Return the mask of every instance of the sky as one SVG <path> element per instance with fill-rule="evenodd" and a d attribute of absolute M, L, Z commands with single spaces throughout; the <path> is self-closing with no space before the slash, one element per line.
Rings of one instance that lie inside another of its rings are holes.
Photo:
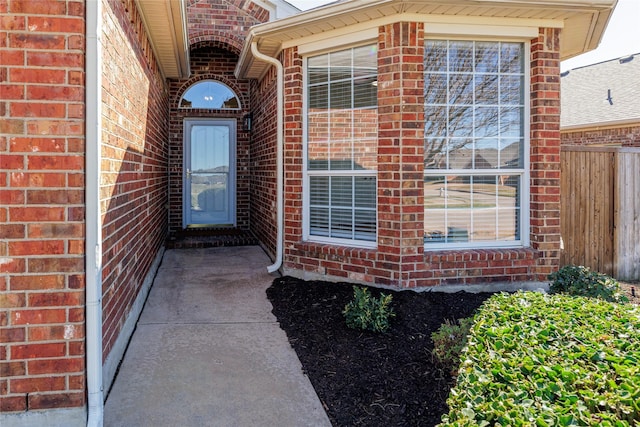
<path fill-rule="evenodd" d="M 640 52 L 640 0 L 619 0 L 605 32 L 597 49 L 562 62 L 561 67 L 563 71 L 629 55 Z M 300 9 L 305 10 L 332 2 L 334 0 L 286 0 Z"/>

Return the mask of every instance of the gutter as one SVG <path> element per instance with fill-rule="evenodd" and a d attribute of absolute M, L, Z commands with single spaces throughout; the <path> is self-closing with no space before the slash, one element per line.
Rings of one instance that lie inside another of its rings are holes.
<path fill-rule="evenodd" d="M 347 14 L 352 14 L 360 12 L 368 13 L 373 11 L 372 16 L 381 17 L 380 12 L 375 10 L 384 7 L 394 15 L 410 13 L 415 9 L 429 4 L 428 0 L 348 0 L 334 2 L 304 11 L 288 17 L 269 22 L 258 24 L 252 27 L 256 36 L 274 32 L 284 32 L 297 28 L 302 28 L 311 21 L 323 20 L 328 23 L 325 31 L 336 28 L 340 22 L 335 20 Z M 465 0 L 449 0 L 449 6 L 453 8 L 461 8 L 466 6 L 483 7 L 494 9 L 512 8 L 517 9 L 525 8 L 539 10 L 547 10 L 554 9 L 575 12 L 591 13 L 600 9 L 612 11 L 619 0 L 475 0 L 471 1 Z M 374 20 L 371 16 L 368 20 Z"/>
<path fill-rule="evenodd" d="M 320 39 L 335 31 L 339 32 L 349 27 L 357 27 L 361 30 L 403 20 L 429 22 L 447 17 L 455 18 L 456 22 L 469 23 L 475 19 L 484 22 L 490 20 L 502 22 L 498 25 L 545 27 L 563 28 L 561 47 L 561 60 L 567 59 L 595 48 L 600 41 L 618 0 L 448 0 L 448 7 L 460 10 L 452 14 L 445 14 L 420 12 L 434 2 L 427 0 L 345 0 L 331 3 L 274 21 L 258 24 L 252 27 L 247 34 L 236 67 L 236 76 L 247 78 L 258 78 L 265 70 L 252 68 L 253 58 L 251 54 L 250 45 L 253 40 L 260 42 L 264 52 L 274 58 L 283 48 Z M 518 12 L 503 18 L 500 12 L 506 8 Z"/>
<path fill-rule="evenodd" d="M 101 87 L 102 65 L 102 0 L 86 2 L 86 86 L 85 90 L 86 126 L 85 204 L 86 210 L 85 218 L 86 238 L 85 244 L 86 304 L 86 365 L 88 400 L 88 409 L 87 426 L 98 427 L 103 425 L 104 405 L 102 369 L 102 242 L 99 191 L 100 179 L 102 92 Z"/>
<path fill-rule="evenodd" d="M 275 66 L 277 71 L 277 148 L 277 156 L 276 160 L 277 178 L 276 184 L 277 192 L 277 200 L 276 204 L 277 216 L 277 227 L 276 258 L 273 264 L 267 267 L 268 272 L 273 273 L 281 268 L 283 260 L 283 212 L 284 208 L 283 203 L 283 112 L 284 103 L 283 101 L 284 79 L 284 74 L 283 65 L 276 59 L 261 53 L 258 49 L 256 42 L 251 42 L 251 52 L 257 58 Z"/>

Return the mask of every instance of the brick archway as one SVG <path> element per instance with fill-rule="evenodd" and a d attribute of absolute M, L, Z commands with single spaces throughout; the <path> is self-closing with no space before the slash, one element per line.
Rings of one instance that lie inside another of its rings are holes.
<path fill-rule="evenodd" d="M 205 46 L 227 50 L 239 56 L 244 42 L 244 37 L 237 34 L 235 35 L 221 31 L 211 30 L 206 30 L 195 34 L 190 34 L 189 41 L 190 50 L 197 49 Z"/>
<path fill-rule="evenodd" d="M 250 100 L 250 82 L 245 79 L 237 79 L 234 74 L 241 45 L 228 38 L 222 30 L 215 35 L 211 32 L 198 36 L 202 39 L 190 45 L 191 68 L 192 74 L 190 78 L 170 81 L 170 109 L 169 113 L 170 129 L 170 153 L 169 166 L 170 196 L 169 223 L 171 233 L 181 230 L 183 222 L 183 196 L 182 192 L 184 160 L 184 131 L 183 124 L 186 119 L 214 119 L 235 120 L 237 132 L 236 137 L 237 174 L 236 179 L 236 219 L 237 227 L 241 229 L 249 229 L 249 160 L 248 156 L 250 136 L 242 127 L 243 116 L 251 111 Z M 235 93 L 240 102 L 240 109 L 180 108 L 179 103 L 186 90 L 196 83 L 207 80 L 216 81 L 225 85 Z"/>
<path fill-rule="evenodd" d="M 222 44 L 227 49 L 234 53 L 239 54 L 243 46 L 245 34 L 252 26 L 269 21 L 269 11 L 250 0 L 189 0 L 187 7 L 188 23 L 188 39 L 190 47 L 203 42 L 216 42 Z"/>

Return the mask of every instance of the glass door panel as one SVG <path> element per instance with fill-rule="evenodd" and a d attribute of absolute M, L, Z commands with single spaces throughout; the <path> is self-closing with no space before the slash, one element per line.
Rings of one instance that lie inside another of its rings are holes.
<path fill-rule="evenodd" d="M 235 226 L 235 167 L 234 163 L 235 145 L 235 121 L 210 120 L 204 121 L 191 120 L 185 122 L 185 185 L 184 216 L 185 227 L 196 226 Z"/>

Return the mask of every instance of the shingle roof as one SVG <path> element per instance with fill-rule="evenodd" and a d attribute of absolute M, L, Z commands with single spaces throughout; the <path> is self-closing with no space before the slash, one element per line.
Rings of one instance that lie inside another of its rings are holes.
<path fill-rule="evenodd" d="M 562 74 L 561 81 L 561 129 L 609 125 L 617 123 L 636 120 L 640 122 L 640 52 L 628 56 L 574 69 Z"/>

